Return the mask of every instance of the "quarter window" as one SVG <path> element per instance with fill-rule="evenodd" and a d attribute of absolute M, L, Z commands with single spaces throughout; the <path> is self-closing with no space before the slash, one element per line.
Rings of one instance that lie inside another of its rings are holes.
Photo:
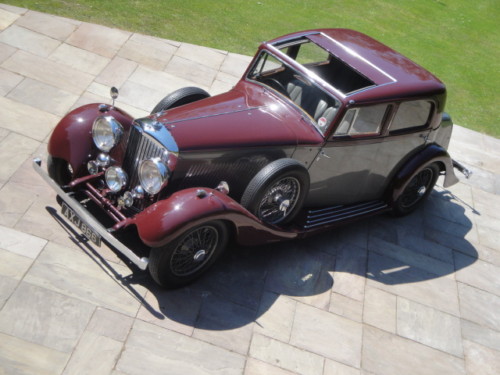
<path fill-rule="evenodd" d="M 387 105 L 379 105 L 371 106 L 349 109 L 344 116 L 339 126 L 335 132 L 335 136 L 343 136 L 347 135 L 351 136 L 375 134 L 381 133 L 380 132 L 383 120 L 387 109 Z"/>
<path fill-rule="evenodd" d="M 390 128 L 390 132 L 399 131 L 403 131 L 408 129 L 421 127 L 426 125 L 430 116 L 432 106 L 431 102 L 423 100 L 416 100 L 401 103 L 398 109 Z"/>

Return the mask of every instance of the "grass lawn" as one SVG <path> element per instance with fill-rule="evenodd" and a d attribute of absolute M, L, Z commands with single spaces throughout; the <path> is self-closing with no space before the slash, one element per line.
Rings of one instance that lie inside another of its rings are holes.
<path fill-rule="evenodd" d="M 35 10 L 184 42 L 208 46 L 252 56 L 259 42 L 287 33 L 304 29 L 323 27 L 342 27 L 355 29 L 370 35 L 411 58 L 438 76 L 448 86 L 448 98 L 447 109 L 456 123 L 500 138 L 500 130 L 498 105 L 500 81 L 500 0 L 477 0 L 473 2 L 465 0 L 227 0 L 210 1 L 206 0 L 83 0 L 73 1 L 51 0 L 4 0 L 5 3 Z"/>

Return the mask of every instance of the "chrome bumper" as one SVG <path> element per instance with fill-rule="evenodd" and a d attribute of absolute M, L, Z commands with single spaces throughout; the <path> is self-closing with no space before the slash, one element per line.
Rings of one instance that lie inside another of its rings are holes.
<path fill-rule="evenodd" d="M 33 167 L 38 174 L 54 189 L 57 194 L 70 208 L 74 210 L 77 215 L 89 225 L 108 243 L 131 261 L 143 271 L 147 268 L 149 260 L 145 257 L 140 258 L 130 249 L 123 244 L 107 231 L 107 229 L 101 224 L 81 206 L 79 202 L 74 199 L 68 194 L 60 188 L 60 186 L 41 168 L 41 159 L 35 158 L 33 161 Z"/>

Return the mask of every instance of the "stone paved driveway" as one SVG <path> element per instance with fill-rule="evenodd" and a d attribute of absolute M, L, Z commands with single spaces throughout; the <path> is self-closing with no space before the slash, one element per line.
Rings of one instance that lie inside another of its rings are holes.
<path fill-rule="evenodd" d="M 174 89 L 195 84 L 217 94 L 232 87 L 249 61 L 248 57 L 179 42 L 169 41 L 33 12 L 0 4 L 0 374 L 102 374 L 125 375 L 160 374 L 366 374 L 388 375 L 411 374 L 500 374 L 500 141 L 457 126 L 452 140 L 451 153 L 475 171 L 471 180 L 463 181 L 449 190 L 437 187 L 423 209 L 401 220 L 383 216 L 310 239 L 257 248 L 239 248 L 229 252 L 210 274 L 190 287 L 174 291 L 159 290 L 145 273 L 132 272 L 112 251 L 104 247 L 100 251 L 80 241 L 77 233 L 60 220 L 54 194 L 32 170 L 30 163 L 32 156 L 45 156 L 47 138 L 60 117 L 71 108 L 93 101 L 107 101 L 110 84 L 120 88 L 118 104 L 135 116 L 147 114 L 158 100 Z"/>

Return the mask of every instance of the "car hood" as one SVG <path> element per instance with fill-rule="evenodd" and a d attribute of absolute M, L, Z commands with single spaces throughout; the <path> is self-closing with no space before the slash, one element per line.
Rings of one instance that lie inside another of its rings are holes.
<path fill-rule="evenodd" d="M 246 82 L 241 82 L 229 92 L 165 111 L 158 119 L 171 133 L 175 140 L 180 151 L 250 147 L 261 146 L 311 144 L 317 144 L 322 142 L 322 137 L 314 127 L 302 118 L 302 114 L 290 104 L 284 101 L 276 95 L 260 86 Z"/>

